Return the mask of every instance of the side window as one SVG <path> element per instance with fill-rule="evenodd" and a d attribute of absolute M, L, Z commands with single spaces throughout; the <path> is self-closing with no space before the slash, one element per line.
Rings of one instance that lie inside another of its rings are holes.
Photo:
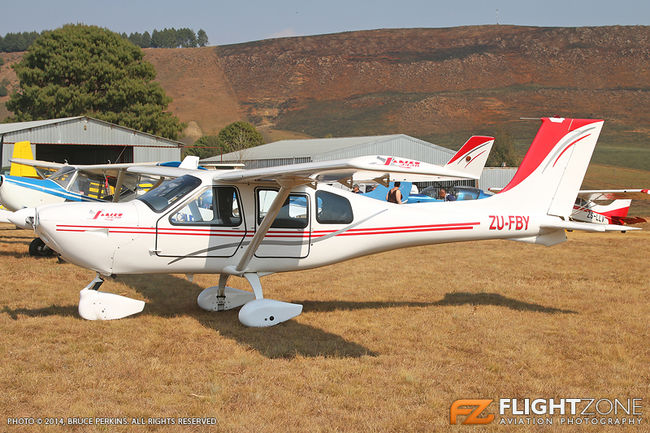
<path fill-rule="evenodd" d="M 349 201 L 344 197 L 325 191 L 317 191 L 316 193 L 317 211 L 316 218 L 319 223 L 324 224 L 350 224 L 353 220 L 353 212 Z"/>
<path fill-rule="evenodd" d="M 271 226 L 274 228 L 296 228 L 301 229 L 307 227 L 309 218 L 307 196 L 300 194 L 290 194 L 280 210 Z M 261 224 L 278 192 L 275 190 L 262 189 L 257 191 L 258 207 L 258 224 Z"/>
<path fill-rule="evenodd" d="M 214 187 L 203 192 L 198 197 L 170 216 L 171 223 L 176 224 L 199 224 L 229 226 L 239 226 L 242 220 L 239 208 L 239 204 L 236 189 L 232 187 Z"/>

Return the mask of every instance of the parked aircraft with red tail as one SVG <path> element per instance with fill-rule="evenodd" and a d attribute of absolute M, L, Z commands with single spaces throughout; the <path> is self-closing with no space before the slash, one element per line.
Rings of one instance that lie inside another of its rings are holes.
<path fill-rule="evenodd" d="M 98 291 L 104 277 L 119 274 L 166 273 L 220 273 L 218 285 L 204 290 L 198 297 L 198 304 L 206 310 L 217 311 L 240 307 L 239 320 L 247 326 L 272 326 L 301 314 L 302 305 L 264 298 L 260 278 L 270 274 L 313 268 L 375 253 L 412 246 L 493 239 L 505 239 L 549 246 L 566 240 L 565 229 L 599 232 L 633 230 L 619 225 L 583 223 L 570 220 L 574 202 L 602 127 L 603 120 L 543 118 L 542 125 L 515 176 L 500 194 L 480 200 L 400 205 L 377 200 L 325 185 L 329 182 L 363 179 L 406 180 L 426 176 L 431 180 L 467 177 L 455 169 L 389 156 L 372 156 L 258 169 L 212 172 L 164 167 L 130 167 L 127 172 L 175 178 L 129 203 L 73 203 L 49 205 L 37 208 L 34 226 L 38 235 L 67 261 L 97 271 L 97 276 L 81 293 L 79 312 L 86 319 L 115 319 L 143 311 L 144 302 Z M 226 286 L 230 276 L 246 277 L 252 288 L 251 293 Z"/>

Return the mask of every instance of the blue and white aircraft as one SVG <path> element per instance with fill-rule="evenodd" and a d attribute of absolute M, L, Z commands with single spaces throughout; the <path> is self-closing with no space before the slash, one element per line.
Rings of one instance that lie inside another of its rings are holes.
<path fill-rule="evenodd" d="M 66 202 L 107 202 L 128 201 L 137 197 L 138 193 L 158 186 L 165 178 L 159 177 L 143 176 L 127 172 L 128 167 L 160 165 L 193 169 L 198 168 L 198 157 L 188 156 L 183 162 L 155 163 L 157 162 L 87 165 L 71 165 L 44 161 L 16 158 L 11 159 L 12 164 L 18 164 L 53 171 L 55 172 L 43 179 L 8 175 L 0 175 L 0 203 L 10 212 L 3 212 L 3 216 L 10 222 L 21 228 L 31 229 L 35 208 L 42 205 Z M 30 246 L 30 255 L 48 255 L 49 251 L 41 239 L 35 239 Z M 143 183 L 146 187 L 142 188 Z"/>

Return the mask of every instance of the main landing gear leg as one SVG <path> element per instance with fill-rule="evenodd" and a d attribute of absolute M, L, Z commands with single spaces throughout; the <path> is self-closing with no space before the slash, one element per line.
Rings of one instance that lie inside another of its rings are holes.
<path fill-rule="evenodd" d="M 110 320 L 123 318 L 135 314 L 139 313 L 144 309 L 145 302 L 110 293 L 98 291 L 99 287 L 103 284 L 104 280 L 98 273 L 95 278 L 83 289 L 80 292 L 79 313 L 82 318 L 89 320 Z"/>
<path fill-rule="evenodd" d="M 301 314 L 303 305 L 297 304 L 289 303 L 263 298 L 261 283 L 257 273 L 245 273 L 244 276 L 252 287 L 255 294 L 255 299 L 248 302 L 242 307 L 239 313 L 239 319 L 242 324 L 252 327 L 266 327 L 273 326 L 291 319 Z"/>
<path fill-rule="evenodd" d="M 197 298 L 197 302 L 200 308 L 209 311 L 223 311 L 237 308 L 254 299 L 253 293 L 226 286 L 227 281 L 231 275 L 227 274 L 220 274 L 219 285 L 207 288 L 202 291 Z"/>

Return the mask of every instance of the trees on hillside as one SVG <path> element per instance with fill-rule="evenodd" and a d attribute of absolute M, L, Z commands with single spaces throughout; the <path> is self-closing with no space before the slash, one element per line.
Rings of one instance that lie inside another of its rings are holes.
<path fill-rule="evenodd" d="M 13 112 L 12 121 L 22 121 L 86 115 L 150 133 L 176 139 L 182 128 L 182 123 L 175 116 L 165 111 L 170 101 L 159 84 L 153 81 L 155 74 L 153 66 L 144 60 L 141 50 L 117 34 L 103 28 L 78 24 L 65 26 L 54 31 L 44 32 L 31 46 L 21 61 L 14 66 L 19 82 L 19 89 L 6 104 L 8 110 Z"/>
<path fill-rule="evenodd" d="M 208 37 L 206 33 L 203 29 L 200 29 L 197 34 L 197 43 L 199 47 L 203 47 L 207 45 L 208 43 Z"/>
<path fill-rule="evenodd" d="M 498 129 L 494 135 L 495 139 L 494 145 L 486 163 L 486 166 L 495 167 L 503 166 L 510 167 L 515 167 L 519 165 L 519 162 L 514 149 L 514 139 L 509 131 L 501 129 Z"/>
<path fill-rule="evenodd" d="M 184 156 L 189 155 L 197 156 L 201 159 L 207 158 L 216 155 L 223 153 L 220 145 L 219 144 L 217 136 L 211 135 L 205 135 L 196 140 L 191 147 L 186 147 L 184 151 Z"/>
<path fill-rule="evenodd" d="M 24 51 L 28 49 L 28 48 L 39 35 L 38 32 L 33 31 L 31 32 L 7 33 L 4 37 L 0 36 L 0 52 L 15 52 Z"/>
<path fill-rule="evenodd" d="M 252 124 L 242 121 L 238 121 L 232 123 L 221 129 L 217 136 L 209 135 L 200 137 L 192 146 L 185 149 L 185 155 L 193 155 L 198 156 L 202 159 L 213 156 L 228 153 L 240 151 L 245 149 L 263 144 L 263 137 Z"/>
<path fill-rule="evenodd" d="M 221 130 L 217 136 L 219 144 L 224 150 L 225 153 L 240 151 L 247 148 L 257 146 L 263 143 L 263 137 L 255 128 L 252 124 L 242 121 L 237 121 L 228 125 Z"/>
<path fill-rule="evenodd" d="M 208 45 L 208 38 L 206 33 L 202 28 L 196 34 L 192 29 L 186 28 L 176 29 L 174 28 L 166 29 L 158 31 L 155 28 L 152 35 L 147 30 L 143 33 L 135 32 L 128 35 L 124 32 L 121 36 L 140 48 L 158 47 L 156 48 L 201 47 Z M 42 33 L 33 32 L 7 33 L 4 37 L 0 35 L 0 52 L 13 52 L 26 51 L 31 45 Z"/>

